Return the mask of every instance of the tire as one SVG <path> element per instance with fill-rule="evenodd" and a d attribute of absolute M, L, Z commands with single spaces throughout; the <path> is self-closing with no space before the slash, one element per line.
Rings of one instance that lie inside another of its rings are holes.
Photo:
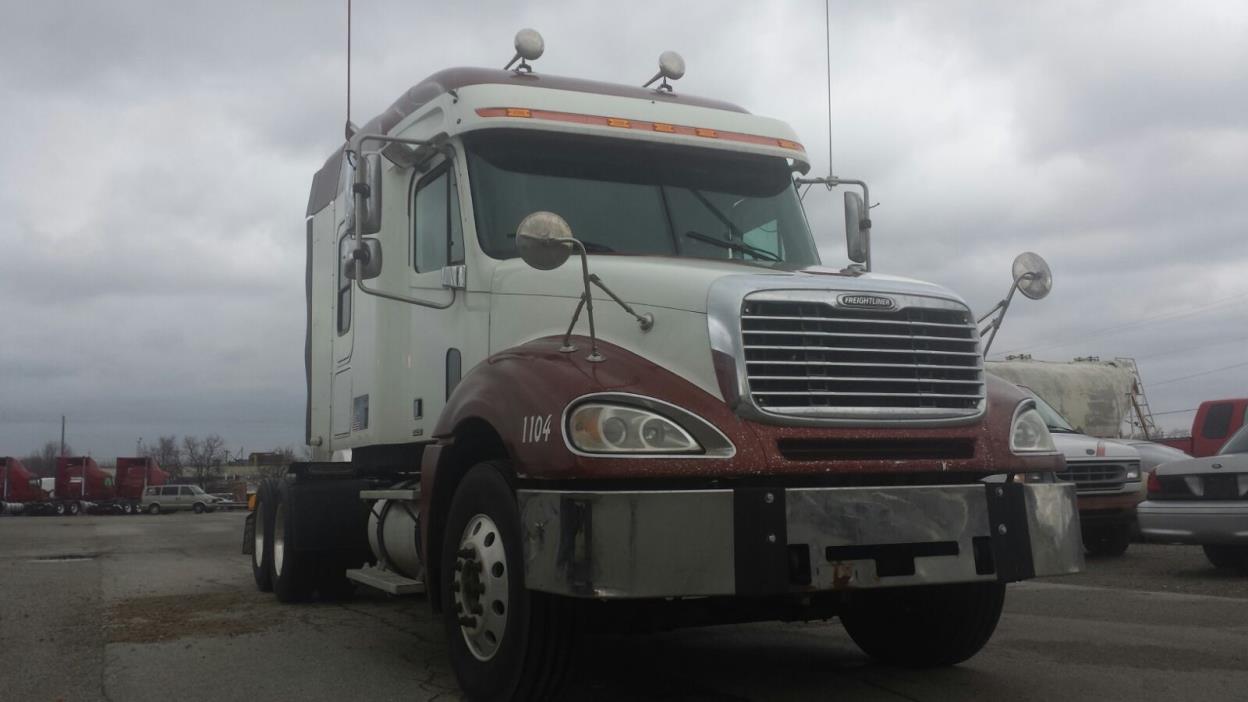
<path fill-rule="evenodd" d="M 1239 545 L 1205 544 L 1202 548 L 1209 562 L 1216 568 L 1223 569 L 1248 571 L 1248 546 Z"/>
<path fill-rule="evenodd" d="M 71 502 L 68 506 L 68 514 L 73 516 L 77 516 L 81 510 L 81 505 L 77 502 Z"/>
<path fill-rule="evenodd" d="M 161 509 L 159 503 L 152 503 L 147 510 L 149 514 L 156 515 L 161 513 Z"/>
<path fill-rule="evenodd" d="M 1005 584 L 990 582 L 878 589 L 855 592 L 841 615 L 843 625 L 856 644 L 868 655 L 882 662 L 909 667 L 951 666 L 966 660 L 978 653 L 991 637 L 998 622 L 1004 604 Z"/>
<path fill-rule="evenodd" d="M 286 548 L 287 544 L 291 543 L 295 521 L 291 512 L 290 483 L 282 480 L 277 486 L 272 520 L 272 556 L 270 569 L 274 595 L 283 603 L 293 603 L 305 601 L 311 595 L 315 585 L 315 562 L 311 554 Z"/>
<path fill-rule="evenodd" d="M 452 669 L 468 700 L 544 700 L 557 697 L 567 677 L 577 640 L 576 603 L 569 599 L 527 590 L 524 585 L 520 523 L 516 500 L 504 476 L 510 469 L 506 462 L 492 461 L 476 465 L 467 473 L 453 495 L 443 535 L 440 580 L 444 621 Z M 471 629 L 461 625 L 461 619 L 473 622 Z"/>
<path fill-rule="evenodd" d="M 345 572 L 350 567 L 344 560 L 327 557 L 320 565 L 318 569 L 316 587 L 320 599 L 332 601 L 347 601 L 354 597 L 356 590 L 356 583 L 346 577 Z"/>
<path fill-rule="evenodd" d="M 57 516 L 62 516 L 66 513 L 67 509 L 65 504 L 58 502 L 55 506 L 54 511 Z"/>
<path fill-rule="evenodd" d="M 273 588 L 272 572 L 273 544 L 271 536 L 273 524 L 273 508 L 276 498 L 276 487 L 272 480 L 263 480 L 257 491 L 254 518 L 254 533 L 253 552 L 251 557 L 253 576 L 257 589 L 262 592 L 271 592 Z"/>
<path fill-rule="evenodd" d="M 193 506 L 193 512 L 196 514 L 203 514 L 205 510 L 205 506 L 201 503 L 197 502 Z"/>
<path fill-rule="evenodd" d="M 1119 557 L 1125 554 L 1130 544 L 1130 535 L 1128 529 L 1122 526 L 1094 528 L 1086 531 L 1083 538 L 1085 550 L 1092 556 L 1103 557 Z"/>
<path fill-rule="evenodd" d="M 124 503 L 121 507 L 121 512 L 126 515 L 129 515 L 133 513 L 133 506 L 129 503 Z"/>

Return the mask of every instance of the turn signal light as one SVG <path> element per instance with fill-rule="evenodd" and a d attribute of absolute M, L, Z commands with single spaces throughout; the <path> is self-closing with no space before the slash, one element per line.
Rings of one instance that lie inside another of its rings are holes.
<path fill-rule="evenodd" d="M 1148 472 L 1147 487 L 1147 493 L 1151 496 L 1161 494 L 1163 489 L 1155 470 Z"/>

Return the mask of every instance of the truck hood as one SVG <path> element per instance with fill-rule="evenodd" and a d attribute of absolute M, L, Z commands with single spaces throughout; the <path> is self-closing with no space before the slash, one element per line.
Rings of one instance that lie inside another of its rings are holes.
<path fill-rule="evenodd" d="M 708 291 L 715 282 L 731 276 L 747 276 L 754 279 L 749 283 L 758 288 L 823 288 L 856 292 L 888 292 L 941 297 L 966 303 L 946 288 L 927 282 L 876 273 L 846 274 L 831 268 L 817 267 L 796 271 L 781 271 L 735 262 L 687 258 L 613 255 L 590 255 L 589 270 L 622 299 L 632 304 L 673 309 L 703 314 L 707 311 Z M 583 288 L 580 260 L 574 256 L 560 268 L 550 271 L 536 271 L 519 259 L 504 260 L 495 269 L 490 291 L 495 294 L 578 298 Z M 609 299 L 601 290 L 595 289 L 594 300 Z"/>
<path fill-rule="evenodd" d="M 1055 446 L 1065 457 L 1068 462 L 1111 460 L 1140 460 L 1139 452 L 1129 446 L 1112 440 L 1100 439 L 1082 434 L 1053 432 L 1052 436 Z"/>

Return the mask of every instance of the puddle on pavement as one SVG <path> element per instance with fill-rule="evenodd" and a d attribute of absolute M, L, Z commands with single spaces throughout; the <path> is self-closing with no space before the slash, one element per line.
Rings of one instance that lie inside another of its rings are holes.
<path fill-rule="evenodd" d="M 66 563 L 87 561 L 94 560 L 100 554 L 92 553 L 85 554 L 67 554 L 44 556 L 28 559 L 31 563 Z"/>
<path fill-rule="evenodd" d="M 241 590 L 227 592 L 137 597 L 122 600 L 110 607 L 109 640 L 115 643 L 150 643 L 200 637 L 229 637 L 263 631 L 278 622 L 278 612 L 272 607 L 263 607 L 264 602 L 253 592 Z"/>

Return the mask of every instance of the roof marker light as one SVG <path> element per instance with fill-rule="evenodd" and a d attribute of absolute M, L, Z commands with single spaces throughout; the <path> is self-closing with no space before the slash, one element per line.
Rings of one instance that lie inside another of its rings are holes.
<path fill-rule="evenodd" d="M 475 110 L 477 116 L 484 118 L 507 117 L 525 118 L 602 127 L 611 127 L 713 139 L 780 148 L 805 153 L 803 145 L 797 142 L 781 138 L 682 125 L 677 125 L 632 119 L 537 109 L 510 107 L 482 107 Z"/>

